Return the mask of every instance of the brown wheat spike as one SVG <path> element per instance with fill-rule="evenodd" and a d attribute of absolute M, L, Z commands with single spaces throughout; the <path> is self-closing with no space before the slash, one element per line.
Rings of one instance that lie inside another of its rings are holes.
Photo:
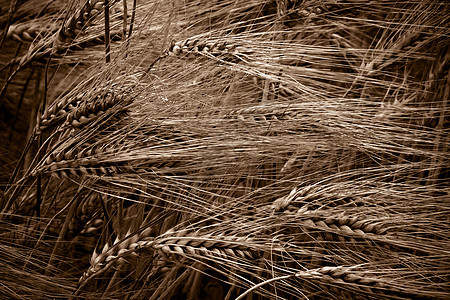
<path fill-rule="evenodd" d="M 61 56 L 60 54 L 62 50 L 67 50 L 72 51 L 77 50 L 81 50 L 93 45 L 104 43 L 104 33 L 89 35 L 84 32 L 85 30 L 103 9 L 104 1 L 94 0 L 88 0 L 85 5 L 64 23 L 63 26 L 51 23 L 51 30 L 41 31 L 42 34 L 37 37 L 30 46 L 27 53 L 10 61 L 9 65 L 18 64 L 19 66 L 16 72 L 34 60 L 38 61 L 51 54 L 56 58 Z M 26 31 L 26 24 L 23 25 L 19 24 L 17 29 L 14 26 L 12 30 L 17 30 L 21 33 L 23 37 L 14 34 L 14 31 L 11 32 L 11 37 L 28 41 L 33 36 Z M 111 34 L 112 40 L 120 40 L 121 30 L 114 30 Z M 110 1 L 110 7 L 120 0 Z M 43 33 L 49 33 L 43 38 L 38 38 L 43 36 Z M 121 17 L 121 13 L 115 15 Z M 29 33 L 33 32 L 32 27 Z M 79 39 L 79 42 L 74 42 Z"/>
<path fill-rule="evenodd" d="M 58 27 L 55 23 L 48 22 L 48 20 L 42 24 L 33 19 L 33 22 L 18 23 L 11 25 L 8 30 L 7 37 L 15 40 L 21 42 L 32 42 L 41 38 L 49 33 L 53 33 L 57 31 Z"/>
<path fill-rule="evenodd" d="M 85 27 L 89 25 L 97 15 L 102 12 L 105 1 L 103 0 L 87 0 L 83 7 L 77 10 L 75 14 L 70 17 L 65 21 L 61 31 L 58 33 L 57 38 L 58 42 L 68 43 L 74 40 L 81 32 Z"/>
<path fill-rule="evenodd" d="M 105 271 L 113 265 L 117 263 L 124 263 L 127 255 L 136 256 L 138 251 L 149 249 L 155 251 L 163 257 L 169 258 L 174 255 L 185 256 L 191 256 L 229 258 L 256 259 L 259 255 L 259 251 L 252 239 L 247 237 L 227 236 L 214 236 L 210 234 L 199 234 L 195 232 L 182 231 L 175 233 L 171 230 L 156 238 L 153 238 L 149 236 L 153 228 L 147 228 L 139 233 L 129 236 L 121 241 L 117 240 L 111 247 L 107 243 L 100 254 L 94 253 L 91 258 L 91 265 L 79 280 L 81 284 L 88 279 Z"/>
<path fill-rule="evenodd" d="M 81 9 L 77 10 L 77 12 L 66 20 L 61 28 L 48 39 L 40 39 L 35 44 L 31 44 L 26 54 L 19 58 L 14 60 L 13 63 L 18 62 L 19 64 L 19 69 L 23 67 L 33 60 L 38 60 L 47 55 L 61 51 L 67 44 L 71 43 L 76 36 L 97 16 L 102 9 L 104 1 L 99 0 L 87 0 Z"/>
<path fill-rule="evenodd" d="M 376 235 L 383 235 L 387 234 L 389 230 L 382 220 L 367 219 L 359 216 L 349 216 L 344 213 L 337 214 L 331 211 L 319 211 L 321 210 L 311 211 L 299 209 L 294 216 L 301 218 L 298 220 L 303 226 L 313 228 L 320 228 L 323 230 L 328 230 L 347 235 L 354 235 L 364 237 L 368 237 Z"/>
<path fill-rule="evenodd" d="M 61 50 L 66 49 L 71 51 L 84 49 L 92 45 L 100 44 L 104 43 L 105 33 L 103 32 L 91 35 L 86 33 L 85 29 L 90 26 L 97 16 L 104 10 L 105 0 L 90 0 L 69 19 L 68 18 L 55 38 L 55 41 L 53 45 L 53 53 L 55 54 Z M 124 15 L 119 8 L 115 8 L 112 16 L 114 20 L 120 21 Z M 121 30 L 114 30 L 110 32 L 110 38 L 115 41 L 120 40 Z M 111 9 L 119 0 L 108 1 L 108 7 Z"/>
<path fill-rule="evenodd" d="M 252 53 L 252 51 L 248 49 L 242 47 L 238 44 L 234 42 L 230 44 L 226 41 L 221 40 L 215 41 L 202 41 L 202 37 L 193 37 L 188 39 L 176 42 L 172 42 L 170 46 L 163 51 L 164 56 L 172 56 L 176 57 L 194 55 L 200 55 L 209 57 L 218 58 L 221 60 L 233 60 L 239 59 L 241 55 L 247 55 Z"/>
<path fill-rule="evenodd" d="M 39 134 L 51 127 L 59 124 L 63 122 L 67 117 L 69 111 L 74 109 L 77 105 L 79 103 L 86 97 L 86 92 L 70 97 L 68 96 L 54 102 L 53 104 L 46 108 L 45 112 L 40 116 L 38 124 L 37 123 L 35 131 Z"/>
<path fill-rule="evenodd" d="M 102 197 L 99 193 L 93 192 L 89 192 L 84 198 L 82 202 L 80 207 L 78 207 L 76 212 L 74 216 L 70 221 L 68 228 L 69 229 L 68 234 L 72 237 L 76 236 L 79 233 L 86 233 L 88 234 L 101 228 L 103 224 L 103 220 L 99 214 L 95 219 L 96 212 L 100 210 L 101 206 L 100 204 L 101 200 L 100 197 Z"/>
<path fill-rule="evenodd" d="M 248 125 L 256 125 L 260 126 L 272 124 L 274 122 L 289 120 L 296 118 L 297 116 L 301 114 L 301 107 L 298 108 L 282 104 L 277 105 L 268 105 L 254 106 L 237 110 L 230 113 L 225 116 L 225 119 L 237 119 L 238 121 Z"/>
<path fill-rule="evenodd" d="M 78 9 L 75 14 L 67 19 L 57 32 L 47 38 L 38 39 L 38 40 L 31 44 L 26 54 L 20 57 L 15 58 L 8 63 L 10 65 L 18 64 L 18 66 L 14 72 L 10 75 L 7 81 L 8 82 L 24 67 L 34 60 L 39 60 L 51 54 L 56 54 L 64 49 L 77 47 L 77 45 L 72 45 L 74 40 L 100 13 L 103 9 L 104 4 L 104 0 L 87 0 L 81 9 Z M 109 7 L 115 4 L 120 0 L 114 0 L 109 2 Z M 98 41 L 98 36 L 94 36 L 91 40 Z M 5 89 L 6 85 L 2 88 Z"/>
<path fill-rule="evenodd" d="M 38 135 L 50 128 L 57 126 L 63 123 L 71 113 L 76 110 L 78 106 L 88 98 L 93 97 L 89 101 L 93 103 L 96 102 L 100 102 L 102 105 L 96 104 L 100 107 L 105 106 L 106 108 L 106 101 L 102 100 L 102 94 L 108 94 L 108 90 L 102 91 L 95 91 L 87 92 L 85 91 L 75 95 L 70 94 L 56 100 L 53 104 L 46 108 L 44 112 L 40 117 L 36 126 L 36 132 Z M 96 96 L 96 92 L 98 93 Z"/>
<path fill-rule="evenodd" d="M 34 176 L 45 173 L 49 173 L 59 178 L 94 176 L 100 177 L 127 173 L 131 174 L 140 172 L 141 168 L 150 169 L 154 172 L 161 173 L 170 173 L 172 169 L 178 167 L 181 161 L 174 160 L 168 155 L 163 154 L 152 156 L 150 161 L 144 161 L 131 165 L 127 154 L 134 149 L 121 143 L 104 145 L 100 142 L 109 136 L 107 135 L 94 144 L 92 142 L 77 144 L 75 139 L 68 145 L 64 143 L 52 150 L 47 152 L 46 156 L 31 170 L 30 175 Z M 117 153 L 124 154 L 118 157 Z"/>
<path fill-rule="evenodd" d="M 53 162 L 48 165 L 41 166 L 32 171 L 30 175 L 35 176 L 41 173 L 50 173 L 60 179 L 73 177 L 94 176 L 98 177 L 109 176 L 116 174 L 131 173 L 137 172 L 133 167 L 126 165 L 112 164 L 100 162 L 94 157 L 90 157 L 83 160 L 80 159 L 64 160 Z"/>
<path fill-rule="evenodd" d="M 125 106 L 131 100 L 129 96 L 136 84 L 135 79 L 123 81 L 119 77 L 115 83 L 105 87 L 88 92 L 84 92 L 74 95 L 70 94 L 54 102 L 40 117 L 35 129 L 37 135 L 49 128 L 54 127 L 63 123 L 62 129 L 69 127 L 78 128 L 105 114 L 104 113 L 109 109 L 120 103 Z"/>
<path fill-rule="evenodd" d="M 43 17 L 35 20 L 12 24 L 8 29 L 6 38 L 15 40 L 21 42 L 32 42 L 55 33 L 60 29 L 61 25 L 59 21 L 55 22 L 50 19 Z M 89 24 L 103 9 L 104 1 L 90 1 L 87 2 L 83 8 L 77 12 L 64 23 L 64 27 L 58 35 L 61 42 L 65 41 L 72 42 Z M 122 13 L 117 7 L 115 12 L 119 14 L 119 18 L 122 17 Z M 119 35 L 116 31 L 113 35 Z"/>
<path fill-rule="evenodd" d="M 82 145 L 70 148 L 58 149 L 48 153 L 46 157 L 30 172 L 31 176 L 35 176 L 42 173 L 51 173 L 57 177 L 62 178 L 73 176 L 77 177 L 93 175 L 96 176 L 101 176 L 133 171 L 131 166 L 112 163 L 106 163 L 101 161 L 102 154 L 107 151 L 114 152 L 116 148 L 112 147 L 102 147 L 87 145 Z"/>
<path fill-rule="evenodd" d="M 276 199 L 270 207 L 274 212 L 293 211 L 308 209 L 309 210 L 316 210 L 320 208 L 327 208 L 346 205 L 347 206 L 362 206 L 367 205 L 362 199 L 358 199 L 358 197 L 354 197 L 348 192 L 333 192 L 329 191 L 324 187 L 320 187 L 317 185 L 307 185 L 303 187 L 298 186 L 291 190 L 291 192 L 287 195 Z"/>
<path fill-rule="evenodd" d="M 106 110 L 113 107 L 116 103 L 123 102 L 120 104 L 124 104 L 124 100 L 126 100 L 126 94 L 122 93 L 113 93 L 107 93 L 101 97 L 98 101 L 83 101 L 67 115 L 66 121 L 62 128 L 69 127 L 78 128 L 91 122 L 104 114 Z"/>
<path fill-rule="evenodd" d="M 101 230 L 104 226 L 104 219 L 102 218 L 96 218 L 89 221 L 84 224 L 84 228 L 80 231 L 79 230 L 79 235 L 87 234 L 91 234 L 95 232 L 101 232 Z M 77 232 L 78 231 L 71 227 L 69 227 L 71 231 L 70 232 L 71 235 L 74 236 L 78 235 Z"/>
<path fill-rule="evenodd" d="M 71 43 L 93 20 L 95 18 L 100 14 L 103 9 L 104 4 L 104 0 L 87 0 L 84 5 L 65 21 L 62 27 L 56 36 L 54 42 L 53 47 L 57 48 L 52 50 L 57 53 L 63 45 L 66 44 Z"/>
<path fill-rule="evenodd" d="M 291 224 L 292 220 L 303 229 L 316 230 L 323 231 L 353 238 L 357 237 L 369 240 L 374 239 L 378 239 L 385 240 L 386 235 L 393 235 L 393 228 L 387 225 L 386 220 L 374 218 L 364 217 L 360 215 L 353 215 L 343 212 L 337 212 L 332 209 L 326 209 L 326 207 L 319 209 L 310 209 L 307 204 L 299 208 L 289 204 L 294 197 L 301 197 L 305 198 L 308 193 L 308 187 L 300 191 L 296 188 L 287 196 L 276 200 L 272 206 L 273 212 L 283 210 L 282 218 L 287 220 Z"/>
<path fill-rule="evenodd" d="M 427 294 L 409 292 L 408 289 L 403 290 L 396 286 L 393 286 L 389 280 L 371 277 L 366 275 L 364 271 L 356 271 L 349 267 L 338 266 L 340 267 L 325 267 L 303 271 L 300 271 L 295 274 L 295 277 L 300 279 L 317 281 L 321 285 L 328 284 L 340 286 L 344 288 L 348 286 L 365 294 L 374 295 L 381 293 L 390 298 L 398 298 L 398 297 L 410 299 L 433 299 L 433 297 L 427 297 Z"/>
<path fill-rule="evenodd" d="M 358 295 L 364 295 L 369 298 L 410 299 L 435 299 L 436 294 L 432 290 L 428 290 L 420 286 L 414 286 L 415 284 L 406 283 L 402 284 L 389 278 L 371 275 L 377 272 L 367 272 L 360 266 L 345 267 L 343 266 L 328 266 L 324 267 L 299 271 L 294 274 L 276 277 L 269 279 L 254 286 L 235 299 L 242 300 L 251 292 L 269 283 L 287 280 L 293 278 L 301 281 L 302 288 L 315 290 L 320 289 L 328 295 L 339 296 L 346 299 L 352 299 Z"/>

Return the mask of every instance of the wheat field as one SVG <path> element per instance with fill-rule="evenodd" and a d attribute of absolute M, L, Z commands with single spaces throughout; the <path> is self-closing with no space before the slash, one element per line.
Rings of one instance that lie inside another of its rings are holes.
<path fill-rule="evenodd" d="M 450 2 L 443 0 L 166 0 L 0 0 L 0 77 L 0 299 L 247 299 L 450 299 L 450 201 L 449 186 Z"/>

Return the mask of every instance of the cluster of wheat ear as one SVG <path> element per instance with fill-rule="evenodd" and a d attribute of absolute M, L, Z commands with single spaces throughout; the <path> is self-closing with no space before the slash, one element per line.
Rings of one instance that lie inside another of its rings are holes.
<path fill-rule="evenodd" d="M 450 5 L 447 1 L 341 0 L 195 0 L 189 1 L 133 0 L 15 1 L 0 1 L 0 10 L 7 12 L 0 20 L 3 30 L 0 36 L 1 85 L 0 96 L 0 298 L 11 299 L 387 299 L 446 299 L 450 297 L 450 208 L 449 181 Z"/>

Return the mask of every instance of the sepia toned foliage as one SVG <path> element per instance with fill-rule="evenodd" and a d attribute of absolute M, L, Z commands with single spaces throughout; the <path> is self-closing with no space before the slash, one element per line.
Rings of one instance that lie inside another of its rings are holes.
<path fill-rule="evenodd" d="M 450 252 L 449 143 L 450 4 L 446 1 L 274 0 L 169 0 L 0 1 L 1 18 L 0 163 L 0 296 L 9 299 L 447 299 L 449 295 Z"/>

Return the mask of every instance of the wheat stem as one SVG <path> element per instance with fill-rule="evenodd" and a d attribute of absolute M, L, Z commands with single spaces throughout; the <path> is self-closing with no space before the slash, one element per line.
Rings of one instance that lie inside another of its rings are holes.
<path fill-rule="evenodd" d="M 263 286 L 276 281 L 279 281 L 291 278 L 295 276 L 296 275 L 286 275 L 284 276 L 283 276 L 272 278 L 258 284 L 247 290 L 236 298 L 236 300 L 241 300 L 243 299 L 252 292 L 257 289 Z"/>

